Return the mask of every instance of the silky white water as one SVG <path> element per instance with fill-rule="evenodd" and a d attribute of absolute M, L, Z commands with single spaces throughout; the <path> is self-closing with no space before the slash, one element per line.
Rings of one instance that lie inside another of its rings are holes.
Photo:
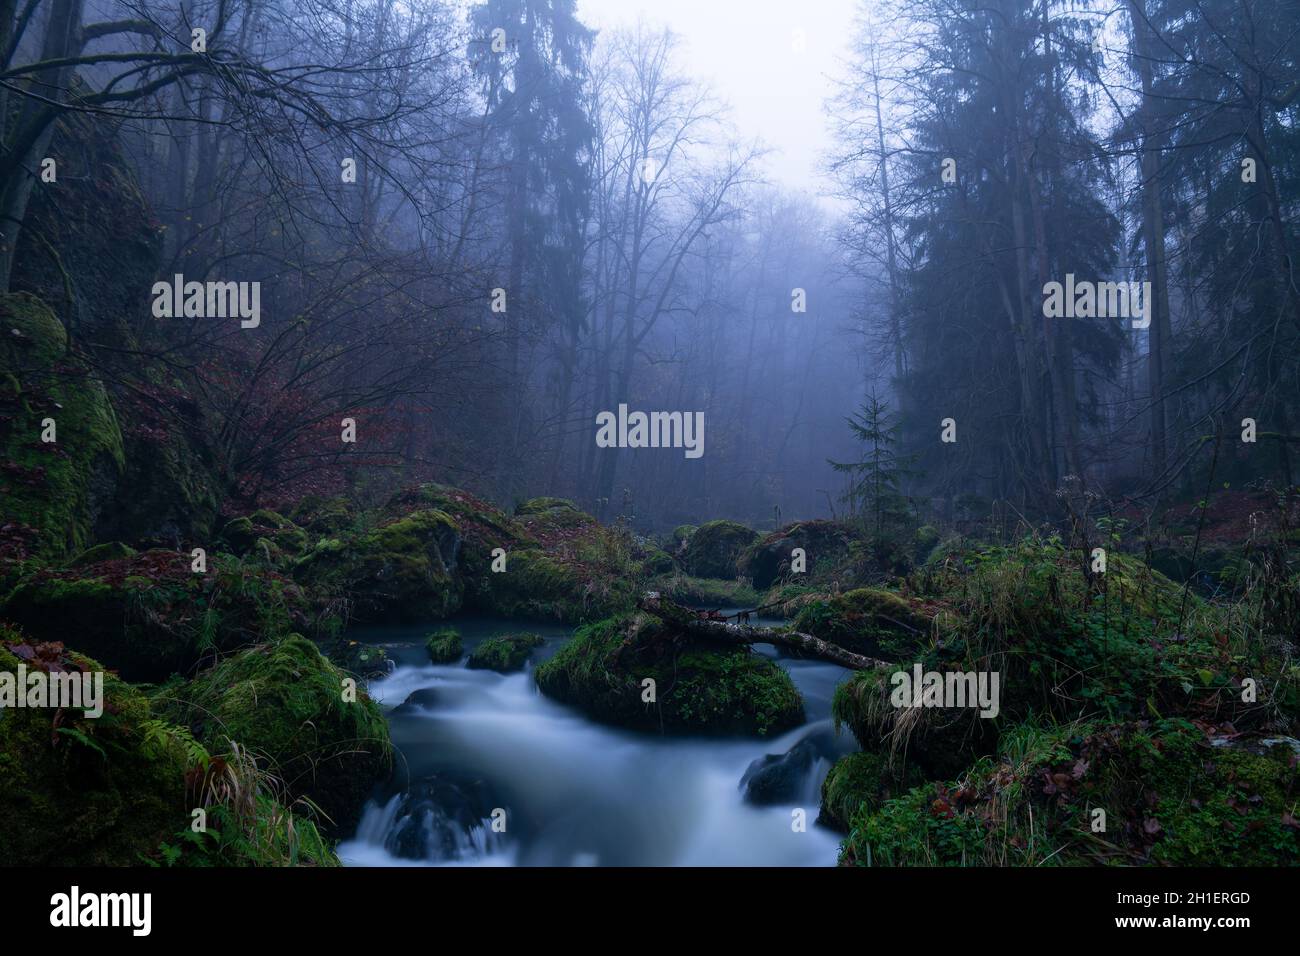
<path fill-rule="evenodd" d="M 355 836 L 339 846 L 339 855 L 348 865 L 610 865 L 641 866 L 700 865 L 834 865 L 840 835 L 816 825 L 820 785 L 830 761 L 818 756 L 790 804 L 760 807 L 746 804 L 738 785 L 750 763 L 766 754 L 781 754 L 812 733 L 829 739 L 829 696 L 844 670 L 819 662 L 781 661 L 804 694 L 810 722 L 772 740 L 662 737 L 607 728 L 538 694 L 530 669 L 555 652 L 569 636 L 567 628 L 541 628 L 548 644 L 536 652 L 527 672 L 505 675 L 453 665 L 429 665 L 422 644 L 424 629 L 370 633 L 367 639 L 382 643 L 397 666 L 388 677 L 372 682 L 369 692 L 387 709 L 403 786 L 369 803 Z M 521 628 L 515 623 L 457 620 L 468 649 L 488 635 Z M 792 825 L 797 809 L 807 820 L 803 833 Z M 493 810 L 505 831 L 492 830 Z M 851 750 L 849 741 L 835 741 L 836 748 Z M 414 691 L 418 698 L 400 707 Z"/>

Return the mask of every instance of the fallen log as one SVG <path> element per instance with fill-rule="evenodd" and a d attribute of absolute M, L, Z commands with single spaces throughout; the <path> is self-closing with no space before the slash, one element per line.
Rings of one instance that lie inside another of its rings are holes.
<path fill-rule="evenodd" d="M 639 609 L 660 619 L 671 626 L 695 637 L 732 645 L 747 646 L 757 643 L 768 643 L 797 650 L 809 655 L 855 670 L 889 669 L 895 666 L 889 662 L 853 653 L 837 645 L 805 633 L 702 618 L 689 609 L 662 599 L 658 592 L 647 592 L 636 602 Z"/>

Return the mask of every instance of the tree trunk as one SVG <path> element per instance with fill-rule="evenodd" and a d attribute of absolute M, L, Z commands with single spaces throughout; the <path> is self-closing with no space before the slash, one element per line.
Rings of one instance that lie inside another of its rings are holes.
<path fill-rule="evenodd" d="M 767 643 L 792 649 L 855 670 L 880 670 L 893 668 L 895 664 L 851 652 L 839 646 L 805 633 L 753 626 L 701 618 L 689 609 L 662 599 L 657 592 L 648 592 L 637 601 L 639 609 L 694 637 L 736 646 L 747 646 L 757 643 Z"/>

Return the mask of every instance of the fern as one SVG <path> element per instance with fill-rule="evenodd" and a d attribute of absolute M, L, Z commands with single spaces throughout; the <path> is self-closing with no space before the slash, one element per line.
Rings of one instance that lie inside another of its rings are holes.
<path fill-rule="evenodd" d="M 179 747 L 184 751 L 187 765 L 207 770 L 211 757 L 206 748 L 195 739 L 188 728 L 173 724 L 161 719 L 153 718 L 143 721 L 140 725 L 146 750 L 155 754 L 172 747 Z"/>

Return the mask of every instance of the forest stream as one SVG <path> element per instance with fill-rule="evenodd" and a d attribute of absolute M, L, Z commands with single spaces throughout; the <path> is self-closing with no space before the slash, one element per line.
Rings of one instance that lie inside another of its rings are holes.
<path fill-rule="evenodd" d="M 342 862 L 352 866 L 440 865 L 753 865 L 830 866 L 836 863 L 840 835 L 816 824 L 821 783 L 835 757 L 855 749 L 850 734 L 835 735 L 830 718 L 830 696 L 847 671 L 833 664 L 788 658 L 765 644 L 755 649 L 777 660 L 804 697 L 807 723 L 771 739 L 661 737 L 598 725 L 577 711 L 544 698 L 535 687 L 532 669 L 555 653 L 573 632 L 562 625 L 532 625 L 546 642 L 533 653 L 527 671 L 509 674 L 467 669 L 463 659 L 450 665 L 430 665 L 424 645 L 425 626 L 369 628 L 351 634 L 355 640 L 382 646 L 395 666 L 389 676 L 372 681 L 368 691 L 384 708 L 397 754 L 396 783 L 367 804 L 356 834 L 337 848 Z M 785 754 L 799 748 L 783 768 L 789 795 L 783 802 L 759 806 L 747 801 L 740 782 L 752 764 L 770 754 Z M 488 637 L 518 629 L 518 622 L 464 616 L 455 620 L 468 652 Z M 492 811 L 505 809 L 505 833 L 492 832 Z M 806 811 L 806 830 L 796 832 L 794 809 Z"/>

